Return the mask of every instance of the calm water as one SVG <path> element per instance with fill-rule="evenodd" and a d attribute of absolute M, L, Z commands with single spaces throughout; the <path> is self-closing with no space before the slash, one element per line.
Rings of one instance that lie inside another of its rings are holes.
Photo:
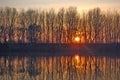
<path fill-rule="evenodd" d="M 68 56 L 52 57 L 29 57 L 31 56 L 23 57 L 5 57 L 1 56 L 0 59 L 0 80 L 120 80 L 120 58 L 114 57 L 103 57 L 87 56 L 83 56 L 76 55 L 72 56 Z"/>

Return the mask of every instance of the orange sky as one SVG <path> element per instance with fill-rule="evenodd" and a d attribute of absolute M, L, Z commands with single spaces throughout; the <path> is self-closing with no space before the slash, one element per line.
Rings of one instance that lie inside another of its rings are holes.
<path fill-rule="evenodd" d="M 109 9 L 119 9 L 120 11 L 120 0 L 0 0 L 0 6 L 3 7 L 7 6 L 9 7 L 22 8 L 27 9 L 31 8 L 33 9 L 37 9 L 41 8 L 42 9 L 47 10 L 51 8 L 53 8 L 57 10 L 62 7 L 65 7 L 66 8 L 70 6 L 74 6 L 77 7 L 78 11 L 80 12 L 84 10 L 85 11 L 89 9 L 96 8 L 94 7 L 99 7 L 104 10 Z"/>

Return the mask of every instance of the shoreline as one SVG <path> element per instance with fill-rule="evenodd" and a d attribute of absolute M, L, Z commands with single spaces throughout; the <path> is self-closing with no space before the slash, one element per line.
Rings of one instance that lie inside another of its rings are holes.
<path fill-rule="evenodd" d="M 3 43 L 5 44 L 0 44 L 0 56 L 67 56 L 71 55 L 69 56 L 76 54 L 78 54 L 86 56 L 120 56 L 120 43 L 103 44 L 64 44 L 48 43 Z"/>

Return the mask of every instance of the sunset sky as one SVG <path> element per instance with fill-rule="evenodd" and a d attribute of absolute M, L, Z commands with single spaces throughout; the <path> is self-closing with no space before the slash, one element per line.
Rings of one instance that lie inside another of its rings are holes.
<path fill-rule="evenodd" d="M 120 0 L 0 0 L 0 7 L 5 7 L 5 6 L 18 8 L 22 8 L 26 9 L 30 8 L 35 9 L 41 8 L 42 9 L 46 9 L 46 10 L 51 8 L 58 9 L 62 7 L 68 8 L 66 7 L 72 6 L 77 7 L 77 8 L 79 11 L 84 10 L 90 9 L 92 8 L 99 7 L 104 10 L 109 9 L 120 9 Z"/>

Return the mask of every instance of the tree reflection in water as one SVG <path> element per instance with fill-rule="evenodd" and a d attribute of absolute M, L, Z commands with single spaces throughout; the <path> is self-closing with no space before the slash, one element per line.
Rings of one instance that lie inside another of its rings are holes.
<path fill-rule="evenodd" d="M 44 57 L 29 57 L 31 56 L 23 57 L 0 57 L 0 80 L 120 80 L 120 58 L 116 57 L 108 57 L 84 56 L 74 55 L 76 56 L 68 56 Z"/>

